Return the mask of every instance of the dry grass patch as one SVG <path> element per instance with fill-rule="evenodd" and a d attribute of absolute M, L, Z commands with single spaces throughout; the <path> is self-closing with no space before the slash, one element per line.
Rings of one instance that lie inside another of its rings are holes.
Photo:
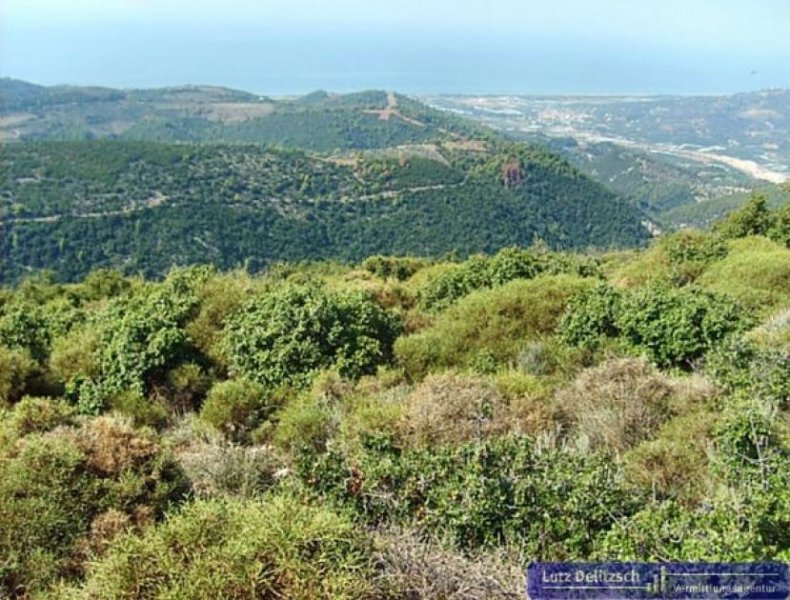
<path fill-rule="evenodd" d="M 713 447 L 712 431 L 716 418 L 715 414 L 705 411 L 696 411 L 671 420 L 662 427 L 655 438 L 644 442 L 625 455 L 625 475 L 630 482 L 647 491 L 660 500 L 672 498 L 691 505 L 697 503 L 709 495 L 713 486 L 709 470 L 709 458 Z"/>
<path fill-rule="evenodd" d="M 664 422 L 672 416 L 671 400 L 675 390 L 669 377 L 660 373 L 644 359 L 622 358 L 607 361 L 600 365 L 581 372 L 572 384 L 558 392 L 556 400 L 565 421 L 593 448 L 605 447 L 619 453 L 651 437 Z"/>
<path fill-rule="evenodd" d="M 428 447 L 445 444 L 461 443 L 481 439 L 506 432 L 510 427 L 509 408 L 496 388 L 482 379 L 462 376 L 452 373 L 428 377 L 412 391 L 405 400 L 403 413 L 397 427 L 401 438 L 416 447 Z"/>
<path fill-rule="evenodd" d="M 159 445 L 149 436 L 132 428 L 129 424 L 111 417 L 98 417 L 85 423 L 75 434 L 76 445 L 87 455 L 87 466 L 105 476 L 117 476 L 128 469 L 138 467 L 155 458 L 160 452 Z"/>
<path fill-rule="evenodd" d="M 375 557 L 382 570 L 381 581 L 384 589 L 391 590 L 395 597 L 411 600 L 476 600 L 484 598 L 494 600 L 515 600 L 523 598 L 524 588 L 524 573 L 518 562 L 501 551 L 470 558 L 459 553 L 446 550 L 437 541 L 423 541 L 413 531 L 399 531 L 380 534 L 376 539 L 380 548 Z"/>

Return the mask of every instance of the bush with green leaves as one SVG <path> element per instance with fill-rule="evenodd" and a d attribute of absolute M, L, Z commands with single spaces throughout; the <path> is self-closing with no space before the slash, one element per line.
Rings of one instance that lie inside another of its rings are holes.
<path fill-rule="evenodd" d="M 428 260 L 422 258 L 410 257 L 373 256 L 366 259 L 361 265 L 364 269 L 373 274 L 385 279 L 390 278 L 394 278 L 400 281 L 404 281 L 408 279 L 418 271 L 430 264 Z"/>
<path fill-rule="evenodd" d="M 651 502 L 635 514 L 618 522 L 599 542 L 590 559 L 597 560 L 646 561 L 692 561 L 725 562 L 764 560 L 774 560 L 776 549 L 764 544 L 751 516 L 750 507 L 737 498 L 722 497 L 697 508 L 688 508 L 671 499 L 660 503 Z"/>
<path fill-rule="evenodd" d="M 774 241 L 787 247 L 790 248 L 790 202 L 776 209 L 774 216 L 774 222 L 767 232 L 767 236 Z"/>
<path fill-rule="evenodd" d="M 595 286 L 583 291 L 572 298 L 565 313 L 559 322 L 558 331 L 563 341 L 572 346 L 589 349 L 594 349 L 600 345 L 603 340 L 616 337 L 620 335 L 618 320 L 622 311 L 622 305 L 625 293 L 604 282 L 600 282 Z"/>
<path fill-rule="evenodd" d="M 397 340 L 394 353 L 410 378 L 418 379 L 433 371 L 443 368 L 472 368 L 479 372 L 491 372 L 505 364 L 516 362 L 521 352 L 532 342 L 552 335 L 571 298 L 593 285 L 593 279 L 567 275 L 547 275 L 528 280 L 515 280 L 494 289 L 477 290 L 462 299 L 439 315 L 431 327 Z"/>
<path fill-rule="evenodd" d="M 754 324 L 754 319 L 739 305 L 725 296 L 690 287 L 678 289 L 659 285 L 639 289 L 626 296 L 617 323 L 622 335 L 629 343 L 645 353 L 660 367 L 677 367 L 688 369 L 732 334 L 741 333 Z"/>
<path fill-rule="evenodd" d="M 727 256 L 728 250 L 726 245 L 720 237 L 694 230 L 683 230 L 674 234 L 661 239 L 661 245 L 671 264 L 677 265 L 690 262 L 707 264 Z"/>
<path fill-rule="evenodd" d="M 9 420 L 9 424 L 15 435 L 21 437 L 33 433 L 44 433 L 62 425 L 74 425 L 74 409 L 62 400 L 32 397 L 27 396 L 22 398 L 14 407 Z"/>
<path fill-rule="evenodd" d="M 718 235 L 708 234 L 694 230 L 681 230 L 681 231 L 661 238 L 660 246 L 667 258 L 670 265 L 670 276 L 676 284 L 683 285 L 695 281 L 708 265 L 726 257 L 728 253 L 728 248 L 724 240 Z"/>
<path fill-rule="evenodd" d="M 729 214 L 714 225 L 713 231 L 723 237 L 730 239 L 759 235 L 765 235 L 773 225 L 773 216 L 768 205 L 767 196 L 757 193 L 745 205 Z"/>
<path fill-rule="evenodd" d="M 732 399 L 717 423 L 714 431 L 718 458 L 728 478 L 735 484 L 747 484 L 749 479 L 760 480 L 763 485 L 772 474 L 782 472 L 790 484 L 790 448 L 783 444 L 778 425 L 779 419 L 777 408 L 754 399 L 737 397 Z"/>
<path fill-rule="evenodd" d="M 43 362 L 49 354 L 52 334 L 43 309 L 38 304 L 20 303 L 7 310 L 0 318 L 0 344 L 10 348 L 27 351 L 31 357 L 38 362 Z"/>
<path fill-rule="evenodd" d="M 727 239 L 742 238 L 752 236 L 765 236 L 784 246 L 790 247 L 790 204 L 786 203 L 773 210 L 769 206 L 768 197 L 763 193 L 755 193 L 746 204 L 728 214 L 713 226 L 713 232 Z"/>
<path fill-rule="evenodd" d="M 769 560 L 790 555 L 790 456 L 787 438 L 781 435 L 781 429 L 787 426 L 775 409 L 752 399 L 733 398 L 720 415 L 702 416 L 714 421 L 711 428 L 716 448 L 710 459 L 712 464 L 707 477 L 718 477 L 718 491 L 689 505 L 678 498 L 647 505 L 642 511 L 623 521 L 603 539 L 594 557 L 624 560 L 673 560 L 728 561 Z M 682 466 L 688 471 L 691 463 Z M 686 437 L 692 432 L 686 427 Z"/>
<path fill-rule="evenodd" d="M 354 599 L 374 596 L 372 549 L 365 536 L 350 519 L 327 508 L 306 504 L 298 497 L 284 494 L 271 496 L 261 500 L 199 500 L 168 516 L 166 521 L 139 534 L 126 534 L 116 539 L 103 558 L 91 566 L 85 584 L 72 590 L 69 598 L 158 598 L 227 599 L 290 598 L 295 600 L 330 599 Z"/>
<path fill-rule="evenodd" d="M 194 353 L 184 327 L 197 305 L 195 287 L 210 274 L 209 268 L 197 268 L 174 270 L 163 283 L 150 285 L 133 295 L 121 297 L 111 302 L 101 317 L 98 349 L 99 375 L 93 378 L 79 375 L 70 381 L 67 388 L 77 399 L 81 411 L 90 414 L 101 412 L 115 394 L 133 391 L 140 395 L 146 395 L 158 381 L 166 381 L 168 370 L 192 358 Z"/>
<path fill-rule="evenodd" d="M 543 274 L 573 274 L 585 277 L 599 275 L 597 263 L 592 259 L 569 255 L 509 247 L 502 250 L 490 257 L 482 255 L 474 256 L 457 266 L 442 273 L 427 285 L 420 293 L 420 302 L 423 307 L 430 310 L 443 310 L 474 290 L 496 287 L 517 279 L 532 279 Z"/>
<path fill-rule="evenodd" d="M 238 442 L 249 441 L 249 434 L 278 407 L 271 400 L 272 396 L 264 386 L 255 382 L 241 379 L 234 379 L 215 384 L 209 391 L 200 413 L 201 418 L 221 432 L 229 439 Z"/>
<path fill-rule="evenodd" d="M 363 375 L 374 373 L 377 367 L 391 360 L 393 342 L 401 330 L 400 319 L 382 309 L 367 295 L 361 292 L 331 293 L 312 287 L 287 286 L 282 289 L 253 298 L 243 305 L 227 322 L 225 344 L 232 372 L 269 387 L 285 385 L 307 386 L 318 371 L 332 368 L 344 377 L 355 379 Z"/>
<path fill-rule="evenodd" d="M 646 354 L 658 367 L 690 369 L 708 353 L 732 335 L 743 332 L 754 324 L 754 319 L 740 306 L 728 297 L 693 286 L 676 288 L 663 284 L 654 284 L 628 292 L 621 292 L 602 283 L 596 288 L 578 296 L 572 302 L 559 327 L 562 338 L 571 345 L 594 348 L 607 338 L 619 338 L 638 352 Z"/>
<path fill-rule="evenodd" d="M 183 326 L 195 307 L 196 301 L 190 280 L 184 274 L 175 273 L 165 283 L 137 296 L 113 303 L 105 318 L 109 325 L 103 332 L 101 362 L 103 379 L 111 390 L 129 388 L 144 390 L 152 372 L 174 362 L 184 353 L 187 340 Z"/>
<path fill-rule="evenodd" d="M 41 401 L 28 401 L 19 405 L 21 412 L 11 418 L 15 433 L 0 449 L 0 542 L 0 595 L 16 596 L 41 591 L 61 578 L 71 579 L 80 576 L 85 557 L 80 558 L 79 547 L 89 533 L 92 521 L 111 508 L 142 521 L 160 515 L 170 503 L 182 499 L 187 491 L 187 482 L 175 461 L 150 435 L 140 433 L 113 419 L 99 418 L 76 427 L 68 425 L 68 412 L 56 405 L 47 408 Z"/>
<path fill-rule="evenodd" d="M 784 410 L 790 409 L 790 352 L 783 349 L 764 348 L 745 338 L 732 338 L 710 353 L 706 362 L 706 370 L 714 379 L 730 393 L 740 392 L 768 406 L 772 405 Z"/>
<path fill-rule="evenodd" d="M 26 350 L 13 349 L 0 345 L 0 409 L 5 404 L 10 404 L 19 398 L 24 391 L 27 381 L 37 370 L 36 364 Z"/>
<path fill-rule="evenodd" d="M 617 466 L 604 455 L 558 450 L 539 449 L 526 436 L 511 436 L 453 446 L 403 451 L 384 433 L 366 435 L 363 441 L 365 452 L 360 456 L 345 456 L 338 448 L 319 455 L 307 453 L 299 457 L 298 466 L 301 477 L 318 492 L 350 505 L 370 523 L 398 523 L 426 529 L 449 540 L 460 548 L 492 547 L 509 542 L 531 557 L 547 559 L 582 558 L 590 553 L 598 536 L 608 531 L 619 518 L 635 512 L 641 504 L 640 497 L 624 486 Z"/>

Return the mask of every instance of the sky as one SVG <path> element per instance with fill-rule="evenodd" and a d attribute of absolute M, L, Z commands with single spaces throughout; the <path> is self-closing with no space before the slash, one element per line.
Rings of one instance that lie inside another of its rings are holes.
<path fill-rule="evenodd" d="M 790 1 L 786 0 L 409 0 L 87 0 L 0 0 L 0 75 L 46 84 L 106 85 L 116 87 L 154 87 L 189 83 L 223 85 L 271 95 L 298 94 L 322 88 L 340 92 L 372 88 L 396 89 L 405 93 L 726 93 L 790 85 Z"/>

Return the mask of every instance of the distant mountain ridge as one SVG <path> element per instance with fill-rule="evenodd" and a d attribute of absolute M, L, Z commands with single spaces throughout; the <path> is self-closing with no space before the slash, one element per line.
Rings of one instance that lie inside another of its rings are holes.
<path fill-rule="evenodd" d="M 212 86 L 186 86 L 141 90 L 121 90 L 98 87 L 59 86 L 45 87 L 17 80 L 1 79 L 0 84 L 0 141 L 48 140 L 71 141 L 97 139 L 185 142 L 250 143 L 267 143 L 319 151 L 382 148 L 394 145 L 483 132 L 481 128 L 472 123 L 449 117 L 405 96 L 375 90 L 342 95 L 319 91 L 298 98 L 274 99 L 241 91 Z"/>

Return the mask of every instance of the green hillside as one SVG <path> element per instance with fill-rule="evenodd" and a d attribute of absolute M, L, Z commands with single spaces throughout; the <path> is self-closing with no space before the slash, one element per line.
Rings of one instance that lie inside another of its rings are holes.
<path fill-rule="evenodd" d="M 707 228 L 730 212 L 743 206 L 751 197 L 753 193 L 740 193 L 721 196 L 702 203 L 692 204 L 675 207 L 665 213 L 665 218 L 675 223 L 686 225 L 692 225 Z M 770 205 L 779 207 L 790 203 L 790 182 L 785 184 L 761 186 L 757 188 L 754 193 L 765 195 Z"/>
<path fill-rule="evenodd" d="M 467 141 L 452 139 L 332 157 L 254 145 L 202 145 L 107 141 L 99 142 L 34 142 L 2 145 L 0 159 L 0 281 L 11 281 L 32 270 L 51 269 L 61 281 L 72 281 L 101 266 L 152 277 L 164 275 L 171 266 L 208 262 L 224 269 L 242 265 L 254 271 L 274 262 L 322 259 L 358 261 L 371 254 L 410 254 L 435 257 L 454 252 L 463 257 L 475 252 L 491 252 L 508 245 L 529 245 L 538 237 L 554 248 L 605 248 L 641 245 L 648 237 L 639 212 L 550 152 L 537 147 L 496 141 Z"/>
<path fill-rule="evenodd" d="M 788 561 L 790 546 L 790 211 L 772 210 L 759 197 L 707 233 L 688 231 L 662 237 L 646 249 L 589 255 L 514 248 L 457 261 L 375 255 L 354 266 L 328 262 L 279 265 L 257 275 L 202 266 L 175 269 L 156 282 L 101 269 L 65 285 L 42 273 L 0 291 L 0 596 L 16 598 L 229 598 L 510 599 L 522 596 L 524 566 L 533 561 Z"/>

